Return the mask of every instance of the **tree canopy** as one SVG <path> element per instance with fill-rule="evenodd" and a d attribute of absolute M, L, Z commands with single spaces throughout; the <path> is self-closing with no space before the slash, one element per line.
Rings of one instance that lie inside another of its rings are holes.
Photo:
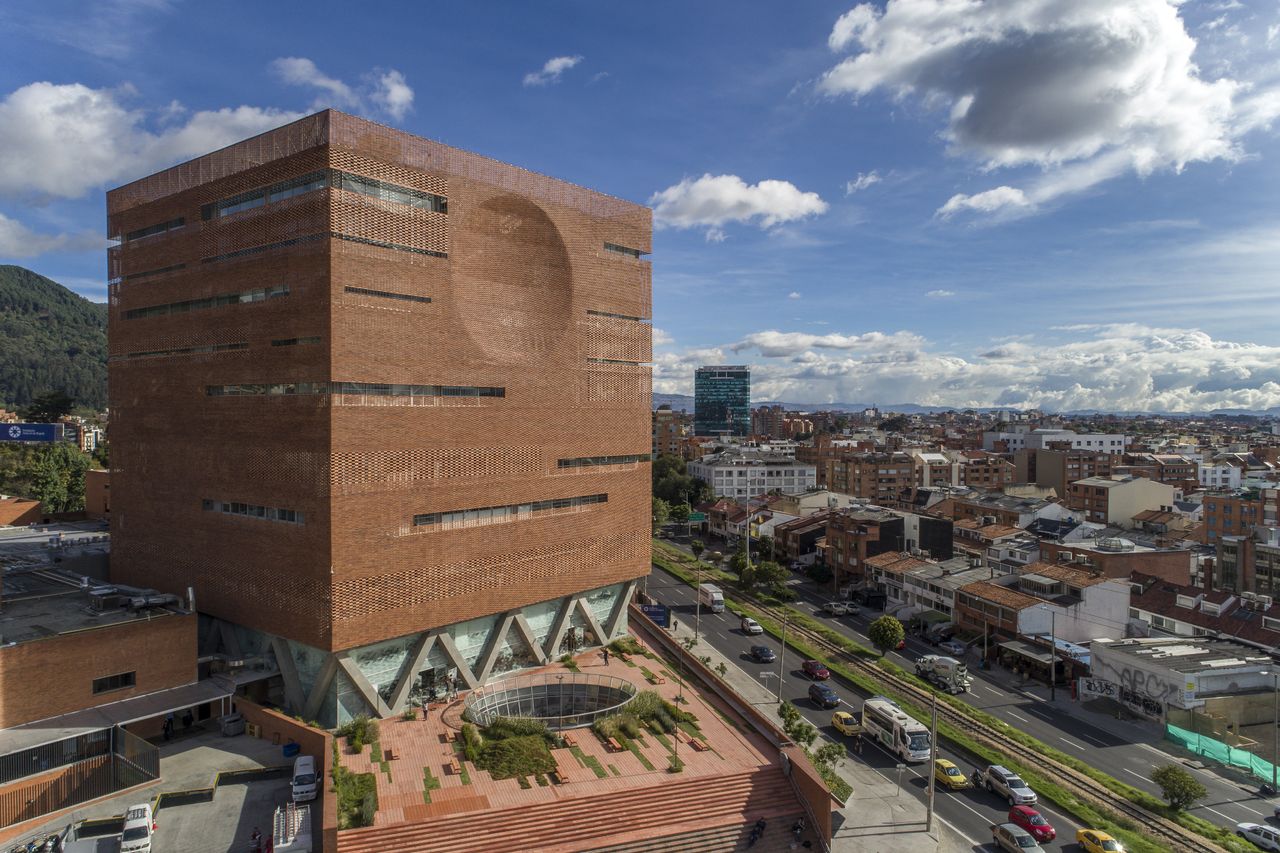
<path fill-rule="evenodd" d="M 878 618 L 871 623 L 868 630 L 868 637 L 872 642 L 883 654 L 889 650 L 895 649 L 905 637 L 905 630 L 901 622 L 896 618 L 887 614 Z"/>

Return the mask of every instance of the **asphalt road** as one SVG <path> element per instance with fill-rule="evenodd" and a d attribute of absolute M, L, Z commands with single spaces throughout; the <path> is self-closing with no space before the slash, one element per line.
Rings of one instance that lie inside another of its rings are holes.
<path fill-rule="evenodd" d="M 1135 743 L 1089 722 L 1090 714 L 1075 707 L 1061 708 L 1047 701 L 1050 689 L 1036 681 L 1016 690 L 976 668 L 977 655 L 967 657 L 974 683 L 962 698 L 1011 725 L 1068 754 L 1075 754 L 1096 768 L 1132 786 L 1160 798 L 1160 789 L 1148 778 L 1155 767 L 1179 760 L 1150 744 Z M 1255 789 L 1246 789 L 1210 770 L 1186 767 L 1206 788 L 1209 794 L 1191 811 L 1206 820 L 1232 830 L 1238 822 L 1275 823 L 1273 816 L 1276 803 L 1256 796 Z M 791 584 L 799 598 L 793 606 L 807 611 L 850 638 L 871 647 L 866 628 L 878 614 L 834 618 L 821 614 L 818 608 L 831 597 L 829 589 L 818 590 L 811 582 Z M 906 649 L 886 655 L 909 670 L 914 670 L 914 661 L 922 655 L 942 653 L 916 637 L 908 637 Z"/>
<path fill-rule="evenodd" d="M 939 789 L 935 798 L 936 814 L 974 846 L 991 844 L 990 825 L 1004 821 L 1008 811 L 1008 804 L 996 795 L 980 790 L 949 792 Z M 759 679 L 763 676 L 771 688 L 776 689 L 779 664 L 758 664 L 748 654 L 751 645 L 765 644 L 778 651 L 778 642 L 772 638 L 749 637 L 740 630 L 738 620 L 730 613 L 712 614 L 704 611 L 700 619 L 702 640 L 709 643 L 741 668 Z M 789 654 L 784 658 L 783 697 L 793 702 L 807 720 L 817 726 L 824 737 L 838 742 L 845 739 L 829 725 L 833 711 L 821 709 L 808 699 L 807 691 L 811 682 L 801 673 L 799 657 Z M 675 616 L 688 627 L 695 622 L 696 594 L 692 588 L 655 568 L 649 580 L 647 592 L 654 599 L 671 607 Z M 1036 806 L 1057 831 L 1058 839 L 1043 845 L 1046 850 L 1077 850 L 1074 840 L 1077 824 L 1047 805 Z M 896 783 L 898 758 L 866 739 L 861 756 L 850 754 L 849 761 L 862 761 Z M 904 796 L 910 795 L 923 803 L 927 796 L 927 763 L 906 765 L 902 775 Z M 842 684 L 828 681 L 841 697 L 844 709 L 860 712 L 865 696 Z M 972 759 L 941 747 L 938 754 L 953 761 L 967 774 L 975 767 Z"/>

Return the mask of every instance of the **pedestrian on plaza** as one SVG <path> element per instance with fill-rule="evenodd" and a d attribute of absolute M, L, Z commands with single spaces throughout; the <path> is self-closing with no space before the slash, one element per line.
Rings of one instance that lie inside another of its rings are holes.
<path fill-rule="evenodd" d="M 604 665 L 607 667 L 609 663 L 609 659 L 610 655 L 609 649 L 607 647 L 602 650 Z"/>

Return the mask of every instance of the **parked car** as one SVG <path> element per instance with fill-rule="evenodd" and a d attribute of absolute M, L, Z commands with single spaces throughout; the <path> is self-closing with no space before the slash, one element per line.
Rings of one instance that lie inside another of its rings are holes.
<path fill-rule="evenodd" d="M 1083 853 L 1123 853 L 1123 846 L 1108 834 L 1100 830 L 1090 829 L 1081 829 L 1076 831 L 1076 841 Z"/>
<path fill-rule="evenodd" d="M 830 678 L 830 671 L 820 661 L 810 659 L 803 662 L 802 667 L 802 672 L 807 676 L 815 680 L 824 680 Z"/>
<path fill-rule="evenodd" d="M 968 648 L 966 644 L 954 639 L 950 639 L 944 641 L 939 644 L 939 649 L 949 655 L 956 657 L 960 657 L 966 654 Z"/>
<path fill-rule="evenodd" d="M 810 686 L 808 693 L 810 700 L 823 709 L 838 707 L 841 703 L 841 699 L 836 691 L 828 685 L 820 683 L 815 683 Z"/>
<path fill-rule="evenodd" d="M 130 806 L 126 812 L 120 849 L 121 853 L 150 853 L 153 835 L 157 826 L 149 802 Z"/>
<path fill-rule="evenodd" d="M 1272 851 L 1280 851 L 1280 831 L 1265 825 L 1245 822 L 1236 825 L 1236 834 L 1240 837 L 1247 840 L 1263 850 Z"/>
<path fill-rule="evenodd" d="M 951 761 L 946 759 L 936 759 L 934 763 L 934 776 L 936 784 L 951 790 L 959 790 L 971 787 L 970 779 Z"/>
<path fill-rule="evenodd" d="M 776 654 L 769 647 L 761 645 L 751 646 L 750 653 L 751 658 L 757 662 L 762 663 L 771 663 L 776 661 Z"/>
<path fill-rule="evenodd" d="M 997 849 L 1007 851 L 1011 853 L 1044 853 L 1043 849 L 1027 831 L 1012 823 L 1005 823 L 991 826 L 993 839 Z"/>
<path fill-rule="evenodd" d="M 828 601 L 822 605 L 821 609 L 823 613 L 833 616 L 843 616 L 856 614 L 856 608 L 848 602 L 842 601 Z"/>
<path fill-rule="evenodd" d="M 986 789 L 1008 800 L 1010 806 L 1036 804 L 1038 797 L 1021 778 L 1007 769 L 999 765 L 989 765 L 983 774 L 983 781 Z"/>
<path fill-rule="evenodd" d="M 841 734 L 850 736 L 862 734 L 863 728 L 854 715 L 846 711 L 836 711 L 832 717 L 832 726 Z"/>
<path fill-rule="evenodd" d="M 1012 807 L 1008 814 L 1008 821 L 1026 830 L 1039 842 L 1046 842 L 1056 838 L 1056 831 L 1038 811 L 1028 806 L 1021 805 Z"/>
<path fill-rule="evenodd" d="M 740 626 L 742 631 L 748 635 L 757 635 L 761 634 L 765 631 L 760 624 L 755 620 L 749 617 L 744 617 L 741 621 Z"/>

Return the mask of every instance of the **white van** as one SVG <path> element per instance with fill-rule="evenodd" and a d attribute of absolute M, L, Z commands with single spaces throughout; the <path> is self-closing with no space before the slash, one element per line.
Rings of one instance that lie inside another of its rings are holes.
<path fill-rule="evenodd" d="M 292 800 L 296 803 L 314 800 L 317 795 L 317 777 L 314 757 L 309 755 L 300 755 L 296 758 L 293 770 L 292 787 Z"/>
<path fill-rule="evenodd" d="M 699 585 L 698 590 L 699 602 L 702 607 L 707 608 L 714 613 L 719 613 L 723 612 L 725 608 L 723 594 L 719 587 L 713 584 L 705 583 Z"/>
<path fill-rule="evenodd" d="M 150 853 L 152 837 L 156 828 L 151 805 L 146 803 L 130 806 L 126 813 L 120 847 L 121 853 Z"/>

